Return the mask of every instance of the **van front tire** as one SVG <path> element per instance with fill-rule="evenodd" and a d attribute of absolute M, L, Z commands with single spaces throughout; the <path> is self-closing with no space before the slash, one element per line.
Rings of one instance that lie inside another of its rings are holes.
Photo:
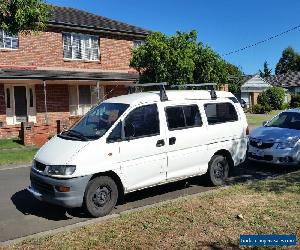
<path fill-rule="evenodd" d="M 210 184 L 211 184 L 214 186 L 219 186 L 224 185 L 227 178 L 228 178 L 229 168 L 229 164 L 225 156 L 221 155 L 214 155 L 211 159 L 208 165 L 208 170 L 206 176 Z"/>
<path fill-rule="evenodd" d="M 110 213 L 115 206 L 117 202 L 118 198 L 118 189 L 116 184 L 114 180 L 107 176 L 101 176 L 93 179 L 88 183 L 85 193 L 84 197 L 83 206 L 91 216 L 96 217 L 101 217 L 106 215 Z"/>

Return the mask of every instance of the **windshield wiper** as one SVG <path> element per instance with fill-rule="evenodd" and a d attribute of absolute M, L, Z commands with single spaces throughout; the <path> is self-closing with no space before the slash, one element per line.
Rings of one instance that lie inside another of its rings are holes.
<path fill-rule="evenodd" d="M 82 133 L 75 130 L 74 130 L 70 129 L 72 130 L 63 131 L 62 134 L 66 134 L 66 135 L 75 137 L 80 139 L 84 141 L 88 141 L 88 138 L 82 134 Z"/>

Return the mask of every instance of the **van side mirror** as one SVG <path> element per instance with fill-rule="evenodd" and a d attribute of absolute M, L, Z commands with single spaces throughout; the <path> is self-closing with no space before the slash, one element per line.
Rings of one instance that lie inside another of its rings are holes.
<path fill-rule="evenodd" d="M 268 121 L 263 121 L 262 125 L 265 126 L 266 125 Z"/>

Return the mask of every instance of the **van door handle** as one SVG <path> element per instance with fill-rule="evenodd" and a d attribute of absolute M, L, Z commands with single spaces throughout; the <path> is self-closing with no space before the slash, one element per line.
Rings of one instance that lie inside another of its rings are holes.
<path fill-rule="evenodd" d="M 158 140 L 156 144 L 156 147 L 161 147 L 165 145 L 165 141 L 162 139 L 160 140 Z"/>
<path fill-rule="evenodd" d="M 176 142 L 176 137 L 173 137 L 169 138 L 169 145 L 174 145 Z"/>

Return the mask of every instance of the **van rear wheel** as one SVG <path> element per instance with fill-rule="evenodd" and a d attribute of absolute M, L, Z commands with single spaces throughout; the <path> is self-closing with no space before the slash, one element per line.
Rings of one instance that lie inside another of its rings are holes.
<path fill-rule="evenodd" d="M 83 204 L 88 213 L 94 217 L 101 217 L 106 215 L 110 213 L 115 206 L 117 202 L 118 198 L 118 189 L 116 184 L 114 180 L 107 176 L 101 176 L 93 179 L 89 182 L 85 192 L 84 198 L 84 202 Z"/>
<path fill-rule="evenodd" d="M 225 156 L 221 155 L 214 155 L 211 159 L 208 165 L 207 178 L 211 185 L 218 186 L 224 185 L 227 178 L 228 178 L 229 168 L 229 164 Z"/>

